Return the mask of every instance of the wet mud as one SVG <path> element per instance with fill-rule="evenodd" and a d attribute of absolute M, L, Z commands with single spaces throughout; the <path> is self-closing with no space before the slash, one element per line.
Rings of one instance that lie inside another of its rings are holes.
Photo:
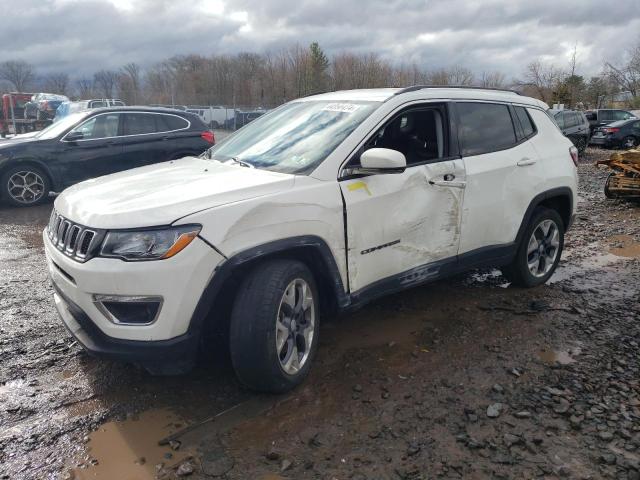
<path fill-rule="evenodd" d="M 47 222 L 52 204 L 28 209 L 0 208 L 0 479 L 87 479 L 210 478 L 275 480 L 288 478 L 347 479 L 516 478 L 637 479 L 640 475 L 640 309 L 640 204 L 605 199 L 602 189 L 607 172 L 592 165 L 605 152 L 589 149 L 579 168 L 581 181 L 578 219 L 566 239 L 566 251 L 556 274 L 548 284 L 532 290 L 513 289 L 497 270 L 481 270 L 384 298 L 354 313 L 323 320 L 318 355 L 308 380 L 296 390 L 283 396 L 256 395 L 239 386 L 223 351 L 205 355 L 192 373 L 177 377 L 154 377 L 134 367 L 90 358 L 69 336 L 56 317 L 42 251 L 41 232 Z"/>

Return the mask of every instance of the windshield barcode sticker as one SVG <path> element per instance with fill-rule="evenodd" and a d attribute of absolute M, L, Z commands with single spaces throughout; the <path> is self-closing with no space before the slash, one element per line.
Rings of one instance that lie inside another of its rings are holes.
<path fill-rule="evenodd" d="M 345 103 L 332 103 L 325 106 L 322 110 L 325 111 L 329 111 L 347 113 L 352 113 L 359 109 L 361 105 L 357 105 Z"/>

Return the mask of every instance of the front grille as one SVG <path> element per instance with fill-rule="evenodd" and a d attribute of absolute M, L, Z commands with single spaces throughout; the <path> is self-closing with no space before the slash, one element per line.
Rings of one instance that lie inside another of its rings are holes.
<path fill-rule="evenodd" d="M 53 245 L 61 252 L 79 262 L 83 262 L 91 258 L 92 254 L 98 246 L 101 235 L 99 230 L 91 229 L 75 223 L 63 217 L 53 210 L 47 229 L 47 234 Z"/>

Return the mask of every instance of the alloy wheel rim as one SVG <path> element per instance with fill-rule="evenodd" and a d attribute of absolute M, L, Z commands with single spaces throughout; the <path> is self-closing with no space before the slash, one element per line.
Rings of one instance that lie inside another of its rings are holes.
<path fill-rule="evenodd" d="M 558 227 L 554 221 L 548 219 L 541 222 L 534 230 L 529 241 L 527 251 L 527 263 L 530 273 L 535 277 L 544 277 L 552 268 L 555 262 L 559 252 L 560 240 L 560 233 Z"/>
<path fill-rule="evenodd" d="M 634 147 L 636 143 L 634 139 L 632 138 L 627 138 L 625 143 L 625 147 L 630 148 Z"/>
<path fill-rule="evenodd" d="M 38 173 L 31 171 L 21 171 L 15 173 L 9 177 L 7 185 L 8 192 L 12 199 L 19 203 L 28 204 L 35 203 L 44 196 L 45 184 L 43 179 Z"/>
<path fill-rule="evenodd" d="M 315 312 L 313 295 L 310 286 L 305 280 L 298 278 L 290 282 L 285 290 L 280 303 L 276 320 L 276 351 L 280 366 L 284 372 L 290 375 L 296 375 L 307 362 L 315 336 Z"/>

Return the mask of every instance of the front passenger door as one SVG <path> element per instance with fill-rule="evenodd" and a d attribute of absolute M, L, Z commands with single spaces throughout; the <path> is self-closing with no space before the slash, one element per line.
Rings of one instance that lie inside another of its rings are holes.
<path fill-rule="evenodd" d="M 122 140 L 120 136 L 122 115 L 118 113 L 111 112 L 98 114 L 87 119 L 64 136 L 60 141 L 59 162 L 62 168 L 62 175 L 65 186 L 71 185 L 87 179 L 113 173 L 124 169 L 122 165 Z M 82 132 L 82 138 L 74 141 L 66 140 L 70 135 L 77 132 Z"/>
<path fill-rule="evenodd" d="M 348 167 L 339 185 L 345 202 L 348 255 L 349 289 L 356 295 L 366 289 L 372 294 L 387 292 L 422 282 L 439 274 L 443 261 L 455 262 L 460 235 L 460 217 L 464 188 L 465 174 L 462 160 L 450 155 L 448 149 L 449 127 L 445 105 L 425 105 L 407 110 L 396 115 L 364 144 L 361 151 L 373 147 L 394 149 L 406 155 L 407 167 L 403 173 L 349 176 Z M 358 165 L 359 156 L 349 163 Z"/>

